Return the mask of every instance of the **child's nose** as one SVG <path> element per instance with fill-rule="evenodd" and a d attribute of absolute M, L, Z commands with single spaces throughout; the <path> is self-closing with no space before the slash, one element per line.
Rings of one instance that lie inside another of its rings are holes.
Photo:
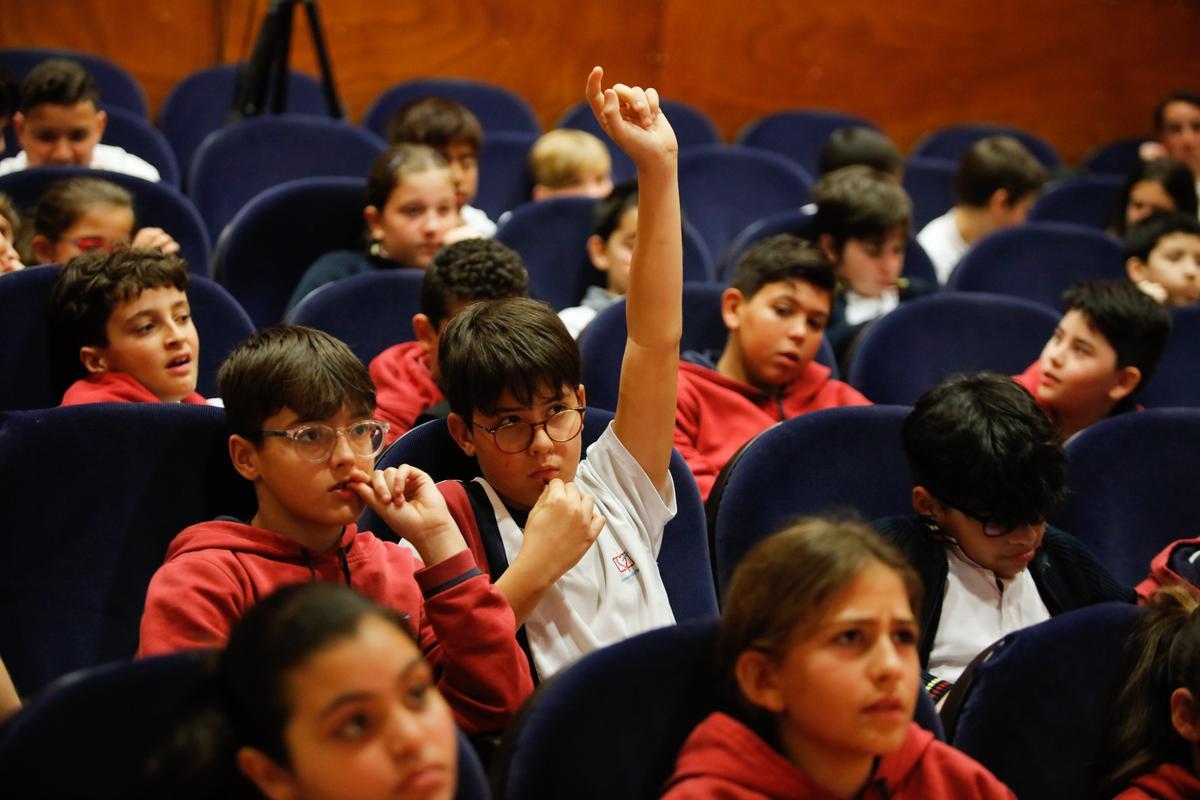
<path fill-rule="evenodd" d="M 59 137 L 54 142 L 51 154 L 51 160 L 56 163 L 63 164 L 68 164 L 73 162 L 73 152 L 70 143 L 66 137 Z"/>

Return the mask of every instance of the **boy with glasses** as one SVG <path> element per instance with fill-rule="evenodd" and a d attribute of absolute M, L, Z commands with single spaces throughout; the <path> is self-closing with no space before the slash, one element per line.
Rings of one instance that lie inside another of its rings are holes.
<path fill-rule="evenodd" d="M 585 402 L 578 345 L 549 307 L 527 299 L 488 300 L 469 306 L 450 321 L 439 342 L 439 365 L 451 411 L 448 430 L 466 454 L 477 459 L 483 477 L 472 482 L 440 484 L 460 523 L 516 614 L 539 678 L 546 679 L 591 651 L 649 629 L 675 623 L 656 562 L 664 527 L 676 511 L 670 467 L 681 329 L 682 253 L 676 140 L 653 91 L 619 85 L 602 90 L 602 70 L 595 67 L 588 79 L 587 98 L 608 134 L 638 166 L 640 209 L 627 297 L 628 333 L 616 419 L 580 459 Z"/>
<path fill-rule="evenodd" d="M 912 503 L 917 516 L 881 520 L 873 524 L 905 553 L 927 587 L 921 610 L 919 652 L 923 668 L 943 683 L 933 688 L 936 695 L 953 683 L 976 655 L 1004 635 L 1082 606 L 1108 601 L 1133 601 L 1133 591 L 1117 583 L 1077 539 L 1046 524 L 1046 519 L 1066 496 L 1066 456 L 1053 425 L 1028 393 L 1006 376 L 989 373 L 952 376 L 921 396 L 902 426 L 902 442 L 913 478 Z"/>
<path fill-rule="evenodd" d="M 149 586 L 141 627 L 139 656 L 223 645 L 234 622 L 260 598 L 287 584 L 319 580 L 339 582 L 404 615 L 461 727 L 472 733 L 501 731 L 532 689 L 528 665 L 517 643 L 513 611 L 477 565 L 430 477 L 410 466 L 373 471 L 374 458 L 382 448 L 387 425 L 372 419 L 376 394 L 366 369 L 343 343 L 324 333 L 303 327 L 277 326 L 255 333 L 231 352 L 218 377 L 230 432 L 229 451 L 235 470 L 254 485 L 258 510 L 248 522 L 223 518 L 185 528 L 174 540 Z M 408 549 L 356 529 L 355 521 L 368 504 L 413 549 Z"/>

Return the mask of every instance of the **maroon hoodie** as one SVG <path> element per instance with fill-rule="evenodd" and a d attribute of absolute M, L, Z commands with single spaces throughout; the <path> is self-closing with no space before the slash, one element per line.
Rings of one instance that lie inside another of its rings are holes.
<path fill-rule="evenodd" d="M 171 542 L 164 562 L 150 581 L 141 624 L 138 657 L 223 645 L 234 622 L 253 604 L 283 585 L 319 580 L 343 583 L 378 603 L 408 616 L 411 629 L 460 725 L 468 732 L 491 732 L 503 729 L 533 689 L 527 660 L 517 641 L 515 618 L 505 598 L 476 566 L 474 558 L 467 550 L 426 569 L 410 550 L 347 525 L 337 546 L 323 553 L 313 553 L 283 535 L 233 520 L 216 520 L 188 527 Z"/>
<path fill-rule="evenodd" d="M 1118 794 L 1114 800 L 1193 800 L 1200 797 L 1200 779 L 1185 767 L 1175 764 L 1162 764 L 1155 771 L 1137 778 L 1130 787 Z"/>
<path fill-rule="evenodd" d="M 446 399 L 434 380 L 430 368 L 430 356 L 420 341 L 400 343 L 385 350 L 370 362 L 369 371 L 377 391 L 377 418 L 390 423 L 387 439 L 388 444 L 411 429 L 422 412 Z"/>
<path fill-rule="evenodd" d="M 141 383 L 127 373 L 117 372 L 104 372 L 90 375 L 73 383 L 64 394 L 60 406 L 107 402 L 160 402 L 159 398 Z M 180 402 L 190 404 L 206 404 L 205 398 L 196 392 L 192 392 Z"/>
<path fill-rule="evenodd" d="M 718 712 L 707 717 L 687 739 L 677 760 L 676 769 L 661 796 L 666 800 L 694 800 L 718 798 L 725 800 L 836 800 L 835 796 L 813 781 L 746 726 L 726 714 Z M 975 798 L 1015 798 L 1012 792 L 981 765 L 960 752 L 934 739 L 931 733 L 912 723 L 899 751 L 882 757 L 864 792 L 859 797 L 863 800 L 971 800 Z"/>

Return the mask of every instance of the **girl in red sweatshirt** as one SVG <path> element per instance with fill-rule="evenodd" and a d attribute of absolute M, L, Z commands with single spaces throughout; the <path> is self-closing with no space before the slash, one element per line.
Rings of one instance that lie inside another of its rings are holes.
<path fill-rule="evenodd" d="M 918 624 L 921 590 L 919 578 L 899 552 L 861 524 L 806 519 L 759 543 L 738 566 L 728 595 L 718 643 L 717 665 L 731 711 L 712 713 L 690 734 L 663 795 L 671 800 L 690 798 L 811 798 L 821 800 L 840 798 L 1013 798 L 1012 793 L 983 767 L 912 723 L 919 687 Z"/>

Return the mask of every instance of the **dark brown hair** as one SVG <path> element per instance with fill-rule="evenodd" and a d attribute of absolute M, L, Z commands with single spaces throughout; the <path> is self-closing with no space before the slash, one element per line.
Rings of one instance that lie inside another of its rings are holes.
<path fill-rule="evenodd" d="M 381 213 L 392 193 L 404 180 L 407 176 L 437 169 L 445 170 L 450 181 L 448 163 L 434 148 L 419 144 L 400 144 L 391 147 L 375 159 L 368 175 L 366 197 L 366 205 L 375 206 Z"/>
<path fill-rule="evenodd" d="M 410 101 L 396 111 L 387 127 L 387 138 L 390 144 L 408 143 L 423 144 L 440 151 L 455 143 L 466 142 L 478 152 L 482 141 L 482 127 L 473 113 L 463 105 L 447 98 L 437 97 L 426 97 Z"/>
<path fill-rule="evenodd" d="M 465 240 L 442 247 L 437 253 L 422 279 L 420 308 L 435 328 L 451 315 L 456 306 L 477 301 L 528 296 L 528 275 L 520 255 L 496 240 L 476 238 Z"/>
<path fill-rule="evenodd" d="M 966 206 L 983 207 L 997 190 L 1004 189 L 1007 194 L 1007 205 L 1014 205 L 1027 196 L 1040 190 L 1047 179 L 1046 169 L 1016 138 L 1009 136 L 993 136 L 981 139 L 973 144 L 961 157 L 954 179 L 954 191 L 957 202 Z"/>
<path fill-rule="evenodd" d="M 56 241 L 90 209 L 99 206 L 107 206 L 133 209 L 133 200 L 131 194 L 121 186 L 99 178 L 76 177 L 55 182 L 40 196 L 33 213 L 33 234 L 44 236 L 51 241 Z"/>
<path fill-rule="evenodd" d="M 827 233 L 832 237 L 835 251 L 840 254 L 849 239 L 864 240 L 881 239 L 895 229 L 901 229 L 906 237 L 911 226 L 912 212 L 911 200 L 894 175 L 864 165 L 856 165 L 838 169 L 823 176 L 812 192 L 817 208 L 813 221 L 813 239 Z"/>
<path fill-rule="evenodd" d="M 100 96 L 97 84 L 84 67 L 72 59 L 54 58 L 43 61 L 30 70 L 21 84 L 19 109 L 23 114 L 37 106 L 47 104 L 71 106 L 86 100 L 98 105 Z"/>

